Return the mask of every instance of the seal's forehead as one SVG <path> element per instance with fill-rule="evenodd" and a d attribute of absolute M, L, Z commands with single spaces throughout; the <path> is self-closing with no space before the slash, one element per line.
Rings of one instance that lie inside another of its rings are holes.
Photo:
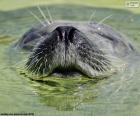
<path fill-rule="evenodd" d="M 51 32 L 57 28 L 57 27 L 62 26 L 70 26 L 74 27 L 79 30 L 85 32 L 83 31 L 87 31 L 89 28 L 89 26 L 87 22 L 82 22 L 76 21 L 78 22 L 74 21 L 55 21 L 55 22 L 49 25 L 48 24 L 47 31 L 50 32 Z"/>

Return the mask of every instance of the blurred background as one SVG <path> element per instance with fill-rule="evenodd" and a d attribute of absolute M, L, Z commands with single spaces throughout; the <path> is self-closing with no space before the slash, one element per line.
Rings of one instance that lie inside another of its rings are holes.
<path fill-rule="evenodd" d="M 135 13 L 140 13 L 140 8 L 127 8 L 126 6 L 126 2 L 131 1 L 140 1 L 138 0 L 10 0 L 12 1 L 8 0 L 0 0 L 0 10 L 4 11 L 18 9 L 18 8 L 22 8 L 31 6 L 42 5 L 58 4 L 69 4 L 89 6 L 104 7 L 110 8 L 125 9 L 129 10 Z"/>

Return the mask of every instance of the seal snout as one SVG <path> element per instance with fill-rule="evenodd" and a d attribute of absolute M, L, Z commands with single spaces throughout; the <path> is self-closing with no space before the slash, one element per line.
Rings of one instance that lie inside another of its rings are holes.
<path fill-rule="evenodd" d="M 110 63 L 109 59 L 105 57 L 105 55 L 93 42 L 89 41 L 88 37 L 81 31 L 76 28 L 72 26 L 58 26 L 48 35 L 50 36 L 43 36 L 43 40 L 39 42 L 33 50 L 33 52 L 28 59 L 27 63 L 26 64 L 27 70 L 28 70 L 33 73 L 38 75 L 46 75 L 48 76 L 53 74 L 64 75 L 74 75 L 76 74 L 85 75 L 89 77 L 94 77 L 102 74 L 108 70 L 110 69 Z"/>
<path fill-rule="evenodd" d="M 73 40 L 74 34 L 77 29 L 71 26 L 60 26 L 58 27 L 53 31 L 57 31 L 58 36 L 60 40 L 60 41 L 64 41 L 67 46 L 68 44 L 73 42 Z"/>

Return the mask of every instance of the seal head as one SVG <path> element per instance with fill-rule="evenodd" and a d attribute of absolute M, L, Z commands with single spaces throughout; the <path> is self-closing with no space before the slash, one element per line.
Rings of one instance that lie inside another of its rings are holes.
<path fill-rule="evenodd" d="M 63 22 L 59 22 L 57 23 L 50 25 L 52 26 L 49 25 L 45 27 L 38 27 L 27 32 L 23 37 L 17 44 L 19 47 L 27 50 L 32 52 L 29 57 L 27 62 L 26 63 L 26 69 L 30 72 L 31 72 L 37 75 L 42 75 L 47 76 L 51 75 L 72 76 L 79 74 L 85 75 L 92 78 L 99 78 L 104 77 L 113 72 L 114 72 L 114 59 L 119 59 L 126 56 L 131 51 L 133 51 L 133 48 L 130 43 L 124 40 L 124 36 L 119 33 L 111 28 L 103 24 L 99 25 L 97 23 L 93 23 L 89 25 L 85 23 L 77 23 L 69 22 L 61 23 Z"/>

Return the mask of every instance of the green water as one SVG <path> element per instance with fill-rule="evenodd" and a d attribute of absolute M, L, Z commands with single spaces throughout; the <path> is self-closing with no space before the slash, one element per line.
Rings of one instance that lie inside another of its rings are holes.
<path fill-rule="evenodd" d="M 14 42 L 22 36 L 24 32 L 25 32 L 35 24 L 40 24 L 27 10 L 31 10 L 40 17 L 42 17 L 36 7 L 28 8 L 10 11 L 4 12 L 0 11 L 0 113 L 34 113 L 35 116 L 95 116 L 140 116 L 140 109 L 140 71 L 139 66 L 140 64 L 138 56 L 131 56 L 130 62 L 130 66 L 124 72 L 115 75 L 109 78 L 100 81 L 84 78 L 49 78 L 44 82 L 38 81 L 40 82 L 31 81 L 23 74 L 18 70 L 13 67 L 18 67 L 18 65 L 12 65 L 21 61 L 17 58 L 13 51 L 10 47 L 12 44 Z M 108 15 L 112 15 L 112 17 L 104 22 L 105 23 L 110 25 L 127 35 L 139 51 L 140 45 L 140 32 L 139 34 L 140 26 L 140 16 L 127 11 L 110 9 L 104 8 L 97 8 L 81 6 L 73 6 L 54 5 L 48 7 L 52 15 L 53 19 L 70 20 L 78 20 L 87 21 L 92 13 L 92 12 L 96 10 L 96 14 L 93 20 L 99 21 Z M 42 9 L 47 15 L 46 6 L 41 6 Z"/>

